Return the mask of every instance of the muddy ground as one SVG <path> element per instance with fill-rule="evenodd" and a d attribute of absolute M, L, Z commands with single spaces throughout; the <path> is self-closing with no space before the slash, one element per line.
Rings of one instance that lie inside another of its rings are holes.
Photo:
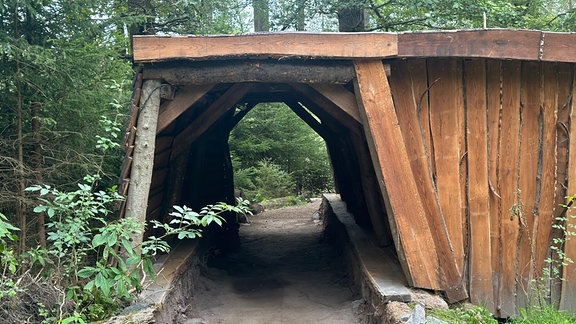
<path fill-rule="evenodd" d="M 177 321 L 182 324 L 219 323 L 249 324 L 268 323 L 361 323 L 361 314 L 360 298 L 342 262 L 340 253 L 323 238 L 322 225 L 313 219 L 313 214 L 319 209 L 320 200 L 303 206 L 271 210 L 250 218 L 250 224 L 240 227 L 241 245 L 240 251 L 214 257 L 208 262 L 193 296 L 189 300 L 186 312 Z"/>

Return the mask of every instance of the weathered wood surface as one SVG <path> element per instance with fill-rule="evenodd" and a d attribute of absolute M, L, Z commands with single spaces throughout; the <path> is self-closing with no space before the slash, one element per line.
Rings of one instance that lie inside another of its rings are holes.
<path fill-rule="evenodd" d="M 204 59 L 219 57 L 245 57 L 252 56 L 263 57 L 286 58 L 294 57 L 299 58 L 343 58 L 388 57 L 397 55 L 397 35 L 392 33 L 279 33 L 275 34 L 262 34 L 231 36 L 175 36 L 169 37 L 147 36 L 137 36 L 133 37 L 134 61 L 139 63 L 183 58 Z"/>
<path fill-rule="evenodd" d="M 543 32 L 543 39 L 542 60 L 554 62 L 576 62 L 576 33 L 563 33 Z"/>
<path fill-rule="evenodd" d="M 203 112 L 203 113 L 196 118 L 182 131 L 176 136 L 174 140 L 176 147 L 174 148 L 173 155 L 176 156 L 182 153 L 190 143 L 194 142 L 197 138 L 205 132 L 227 112 L 235 106 L 246 94 L 252 86 L 252 84 L 237 83 L 232 86 Z"/>
<path fill-rule="evenodd" d="M 140 114 L 137 124 L 138 132 L 135 139 L 134 162 L 132 163 L 130 184 L 126 204 L 126 216 L 140 222 L 146 222 L 146 213 L 148 202 L 148 196 L 152 179 L 156 129 L 158 114 L 160 103 L 160 93 L 159 89 L 160 83 L 158 80 L 147 80 L 143 82 Z M 143 238 L 139 233 L 132 236 L 131 246 L 138 250 Z"/>
<path fill-rule="evenodd" d="M 158 120 L 157 133 L 161 132 L 171 123 L 190 107 L 205 95 L 213 88 L 213 84 L 205 84 L 198 86 L 188 86 L 178 90 L 177 95 L 174 100 L 166 101 L 162 106 L 161 104 Z"/>
<path fill-rule="evenodd" d="M 271 59 L 259 60 L 223 60 L 215 64 L 211 61 L 188 62 L 176 65 L 172 64 L 156 65 L 148 67 L 143 71 L 145 78 L 160 78 L 173 85 L 198 85 L 218 83 L 255 82 L 325 84 L 346 84 L 354 78 L 354 70 L 351 62 L 343 60 L 287 60 Z"/>
<path fill-rule="evenodd" d="M 394 215 L 391 219 L 391 228 L 393 237 L 398 250 L 404 253 L 398 256 L 405 273 L 409 276 L 408 280 L 412 285 L 436 290 L 440 289 L 439 274 L 434 256 L 436 252 L 434 243 L 420 202 L 416 184 L 412 178 L 398 176 L 411 173 L 407 152 L 403 142 L 402 137 L 383 65 L 380 60 L 361 62 L 355 62 L 357 76 L 356 89 L 361 114 L 374 166 L 389 215 Z M 408 201 L 405 197 L 411 197 L 413 201 Z"/>
<path fill-rule="evenodd" d="M 566 62 L 576 62 L 576 33 L 554 33 L 530 30 L 516 30 L 492 29 L 483 30 L 441 31 L 397 33 L 276 33 L 230 36 L 135 36 L 133 40 L 134 48 L 134 62 L 139 63 L 154 62 L 183 59 L 198 60 L 242 58 L 305 59 L 309 58 L 320 59 L 399 58 L 428 57 L 454 57 L 535 60 Z M 179 81 L 199 82 L 187 69 L 177 73 Z M 218 78 L 227 78 L 224 73 L 216 73 L 213 80 L 207 83 L 217 82 Z M 159 70 L 146 78 L 163 76 Z M 211 78 L 205 73 L 200 73 L 204 77 Z"/>
<path fill-rule="evenodd" d="M 449 247 L 447 234 L 441 230 L 431 230 L 442 226 L 440 219 L 434 219 L 425 213 L 416 182 L 413 177 L 405 176 L 412 174 L 409 158 L 404 142 L 399 140 L 402 135 L 382 61 L 373 61 L 355 61 L 357 76 L 356 90 L 366 133 L 375 169 L 380 180 L 381 189 L 387 204 L 388 212 L 391 216 L 391 226 L 394 236 L 399 235 L 400 239 L 396 243 L 404 253 L 404 267 L 409 270 L 413 284 L 420 287 L 428 286 L 429 289 L 442 289 L 453 302 L 467 298 L 467 293 L 462 284 L 462 279 L 457 266 L 453 251 Z"/>
<path fill-rule="evenodd" d="M 539 60 L 541 32 L 537 31 L 497 30 L 472 30 L 470 31 L 434 32 L 424 32 L 404 33 L 398 34 L 398 57 L 470 57 L 512 59 Z"/>
<path fill-rule="evenodd" d="M 568 108 L 570 112 L 569 135 L 568 161 L 569 159 L 567 195 L 572 195 L 576 194 L 576 67 L 572 67 L 573 75 L 571 98 L 568 102 Z M 576 300 L 576 272 L 573 264 L 572 267 L 564 267 L 562 276 L 565 280 L 562 285 L 560 304 L 561 309 L 572 311 L 576 311 L 576 305 L 574 301 Z M 573 238 L 566 242 L 564 250 L 566 256 L 576 261 L 576 240 Z M 569 218 L 566 225 L 576 227 L 576 218 Z"/>
<path fill-rule="evenodd" d="M 486 86 L 486 69 L 485 60 L 477 59 L 465 62 L 464 68 L 466 88 L 466 96 L 465 100 L 467 104 L 466 122 L 467 126 L 466 131 L 468 152 L 467 156 L 468 166 L 468 200 L 470 245 L 469 266 L 469 289 L 471 302 L 477 305 L 485 305 L 489 310 L 494 310 L 494 296 L 492 270 L 491 231 L 490 204 L 488 185 L 488 131 L 486 113 L 487 109 Z"/>

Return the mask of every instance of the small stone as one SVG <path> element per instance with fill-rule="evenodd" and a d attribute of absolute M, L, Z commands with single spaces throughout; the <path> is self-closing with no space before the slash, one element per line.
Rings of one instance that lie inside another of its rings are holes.
<path fill-rule="evenodd" d="M 449 308 L 447 302 L 438 295 L 422 290 L 416 289 L 412 289 L 411 292 L 412 302 L 416 304 L 421 304 L 427 309 L 439 309 L 448 310 Z"/>
<path fill-rule="evenodd" d="M 416 304 L 411 316 L 410 321 L 409 319 L 408 323 L 415 324 L 425 324 L 426 322 L 425 308 L 421 305 L 420 304 Z"/>

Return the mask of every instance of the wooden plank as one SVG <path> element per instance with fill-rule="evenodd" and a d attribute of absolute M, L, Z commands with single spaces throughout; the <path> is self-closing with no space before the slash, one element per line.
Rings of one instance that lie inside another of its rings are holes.
<path fill-rule="evenodd" d="M 402 33 L 398 35 L 398 57 L 468 57 L 489 58 L 510 59 L 539 60 L 541 33 L 540 31 L 496 30 L 476 30 L 472 31 L 430 32 Z"/>
<path fill-rule="evenodd" d="M 288 100 L 284 103 L 299 117 L 320 136 L 326 141 L 329 135 L 329 131 L 324 124 L 321 123 L 299 103 L 294 100 Z"/>
<path fill-rule="evenodd" d="M 203 97 L 213 88 L 214 84 L 203 84 L 205 85 L 193 86 L 188 86 L 177 90 L 175 100 L 167 101 L 162 105 L 161 104 L 158 120 L 157 134 L 161 132 L 171 123 L 195 103 Z"/>
<path fill-rule="evenodd" d="M 396 246 L 399 253 L 399 259 L 409 282 L 416 287 L 424 287 L 430 289 L 440 290 L 438 265 L 435 261 L 436 249 L 419 198 L 418 192 L 413 178 L 409 176 L 411 172 L 406 149 L 403 142 L 385 72 L 381 60 L 374 61 L 355 62 L 357 76 L 356 92 L 372 159 L 386 204 L 388 215 L 391 215 L 391 227 Z M 412 197 L 410 204 L 404 197 Z"/>
<path fill-rule="evenodd" d="M 555 63 L 542 63 L 542 82 L 540 120 L 541 124 L 540 160 L 540 172 L 537 176 L 541 179 L 536 202 L 537 225 L 538 230 L 535 237 L 536 255 L 542 259 L 546 258 L 550 244 L 552 225 L 554 221 L 554 210 L 560 206 L 555 206 L 556 162 L 557 158 L 556 141 L 558 94 L 558 80 L 557 67 Z"/>
<path fill-rule="evenodd" d="M 542 52 L 542 60 L 545 61 L 568 62 L 576 62 L 576 33 L 565 33 L 543 32 L 543 40 L 544 42 Z"/>
<path fill-rule="evenodd" d="M 397 35 L 392 33 L 275 33 L 228 36 L 170 36 L 166 37 L 152 36 L 137 36 L 133 37 L 134 59 L 135 63 L 151 62 L 174 59 L 201 59 L 257 56 L 278 58 L 295 57 L 318 58 L 383 58 L 397 55 Z"/>
<path fill-rule="evenodd" d="M 167 135 L 165 136 L 159 135 L 156 136 L 155 147 L 155 154 L 157 154 L 161 153 L 170 149 L 172 145 L 174 137 Z"/>
<path fill-rule="evenodd" d="M 434 163 L 436 167 L 436 183 L 432 189 L 436 191 L 440 205 L 440 219 L 445 225 L 449 235 L 449 243 L 454 252 L 459 271 L 464 267 L 464 248 L 462 206 L 463 202 L 460 185 L 460 131 L 459 110 L 463 110 L 463 107 L 458 107 L 457 91 L 461 81 L 461 76 L 458 72 L 458 61 L 454 59 L 434 59 L 428 61 L 428 75 L 429 83 L 435 83 L 430 87 L 429 96 L 431 132 L 435 156 Z"/>
<path fill-rule="evenodd" d="M 450 244 L 441 212 L 440 203 L 436 194 L 431 168 L 431 157 L 428 149 L 425 145 L 425 138 L 423 128 L 418 115 L 420 96 L 413 87 L 415 79 L 420 78 L 426 70 L 410 70 L 410 63 L 405 61 L 399 61 L 392 64 L 391 87 L 399 123 L 404 139 L 412 173 L 421 199 L 425 214 L 432 229 L 432 233 L 436 246 L 445 248 L 451 251 Z M 461 278 L 461 269 L 455 264 Z M 444 267 L 440 267 L 441 272 Z M 457 229 L 461 232 L 461 228 Z"/>
<path fill-rule="evenodd" d="M 160 92 L 155 90 L 160 86 L 159 80 L 146 80 L 143 85 L 142 96 L 146 100 L 142 100 L 142 108 L 137 126 L 138 130 L 136 137 L 134 153 L 134 162 L 132 166 L 129 191 L 126 203 L 126 215 L 139 222 L 145 222 L 146 218 L 146 208 L 153 170 L 153 165 L 155 142 L 156 127 L 160 102 Z M 138 249 L 143 239 L 141 234 L 133 235 L 131 243 L 133 248 Z"/>
<path fill-rule="evenodd" d="M 482 58 L 464 62 L 466 89 L 466 113 L 468 161 L 468 196 L 470 253 L 469 258 L 469 273 L 470 301 L 477 305 L 483 305 L 491 312 L 495 311 L 492 271 L 491 226 L 489 199 L 488 168 L 488 133 L 486 113 L 487 106 L 486 89 L 486 62 Z"/>
<path fill-rule="evenodd" d="M 202 61 L 194 62 L 155 64 L 142 70 L 146 79 L 155 78 L 162 79 L 173 85 L 199 85 L 221 83 L 256 82 L 289 83 L 299 83 L 316 84 L 320 83 L 339 84 L 347 84 L 353 79 L 355 75 L 352 63 L 346 60 L 280 60 L 271 59 L 261 60 L 237 60 L 221 60 L 216 64 L 212 61 Z"/>
<path fill-rule="evenodd" d="M 171 150 L 165 150 L 165 151 L 158 153 L 155 154 L 154 161 L 154 169 L 160 169 L 168 167 L 169 163 L 171 159 Z"/>
<path fill-rule="evenodd" d="M 383 65 L 378 59 L 370 61 L 355 61 L 357 75 L 356 90 L 370 150 L 388 212 L 392 220 L 391 227 L 397 248 L 406 274 L 415 286 L 432 289 L 443 289 L 451 300 L 467 297 L 466 291 L 461 285 L 453 253 L 443 246 L 437 247 L 434 241 L 431 227 L 436 224 L 429 224 L 425 214 L 415 180 L 412 176 L 408 154 L 402 136 Z M 441 279 L 439 267 L 444 271 Z M 412 197 L 409 201 L 405 197 Z"/>
<path fill-rule="evenodd" d="M 576 71 L 573 66 L 573 72 L 574 76 L 572 84 L 572 99 L 569 106 L 570 111 L 569 138 L 569 151 L 568 186 L 567 191 L 569 196 L 576 194 Z M 571 311 L 576 311 L 576 272 L 573 264 L 569 267 L 564 267 L 562 275 L 564 281 L 562 285 L 562 290 L 560 302 L 560 309 Z M 573 260 L 576 260 L 576 239 L 573 237 L 565 243 L 564 251 L 565 255 Z M 576 218 L 569 218 L 568 225 L 576 226 Z"/>
<path fill-rule="evenodd" d="M 517 194 L 518 180 L 520 121 L 520 61 L 503 61 L 502 66 L 502 111 L 500 147 L 499 168 L 501 203 L 499 215 L 501 221 L 499 234 L 501 243 L 500 266 L 501 279 L 499 292 L 500 298 L 498 308 L 502 316 L 507 317 L 515 315 L 517 311 L 516 304 L 516 291 L 518 240 L 520 219 L 511 216 L 511 208 L 518 203 Z"/>
<path fill-rule="evenodd" d="M 532 292 L 531 281 L 534 277 L 535 256 L 533 239 L 538 229 L 534 225 L 534 210 L 537 192 L 538 159 L 539 141 L 540 89 L 540 62 L 522 62 L 521 96 L 521 117 L 522 123 L 521 128 L 520 149 L 519 184 L 521 208 L 518 211 L 521 218 L 519 233 L 518 279 L 517 290 L 517 307 L 526 307 Z"/>
<path fill-rule="evenodd" d="M 323 84 L 312 85 L 313 88 L 337 106 L 344 111 L 347 115 L 355 120 L 359 123 L 361 123 L 361 120 L 358 106 L 357 104 L 355 95 L 351 92 L 347 90 L 344 86 L 339 85 Z"/>
<path fill-rule="evenodd" d="M 300 84 L 293 84 L 292 87 L 298 93 L 304 96 L 303 101 L 307 107 L 314 105 L 318 107 L 327 114 L 352 131 L 358 131 L 360 123 L 355 119 L 343 108 L 338 106 L 332 101 L 308 85 Z M 322 117 L 314 111 L 313 112 L 322 118 Z"/>
<path fill-rule="evenodd" d="M 181 132 L 174 138 L 174 143 L 178 145 L 173 148 L 173 155 L 177 156 L 183 152 L 189 144 L 193 142 L 201 135 L 205 132 L 228 111 L 234 107 L 245 95 L 251 89 L 252 84 L 237 83 L 233 85 L 224 93 L 209 107 L 201 114 L 196 118 Z"/>
<path fill-rule="evenodd" d="M 365 136 L 360 137 L 359 135 L 351 134 L 353 145 L 354 154 L 358 157 L 360 180 L 363 194 L 372 229 L 376 235 L 378 246 L 389 246 L 393 244 L 391 237 L 386 213 L 380 190 L 375 173 L 368 146 L 365 140 Z"/>
<path fill-rule="evenodd" d="M 499 163 L 500 149 L 499 145 L 501 134 L 500 122 L 501 110 L 501 65 L 502 61 L 496 60 L 487 60 L 487 120 L 488 142 L 489 201 L 490 213 L 491 260 L 493 272 L 493 285 L 495 310 L 494 314 L 500 317 L 500 311 L 499 306 L 500 302 L 499 289 L 502 278 L 501 273 L 500 241 L 499 234 L 501 223 L 499 212 L 501 204 L 499 173 Z"/>

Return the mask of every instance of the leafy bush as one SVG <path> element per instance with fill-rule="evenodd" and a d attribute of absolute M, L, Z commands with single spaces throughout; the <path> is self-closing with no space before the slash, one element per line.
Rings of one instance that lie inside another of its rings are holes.
<path fill-rule="evenodd" d="M 39 301 L 34 306 L 36 314 L 30 315 L 45 322 L 80 323 L 106 318 L 132 300 L 146 277 L 156 279 L 156 271 L 153 267 L 153 257 L 159 253 L 169 253 L 171 248 L 165 240 L 169 235 L 180 239 L 201 237 L 201 228 L 214 223 L 221 226 L 224 220 L 220 215 L 225 212 L 247 213 L 249 202 L 239 199 L 237 207 L 222 203 L 209 205 L 196 212 L 185 206 L 174 206 L 174 211 L 170 213 L 172 219 L 169 224 L 151 221 L 153 228 L 161 228 L 164 234 L 158 237 L 153 236 L 144 241 L 141 246 L 133 247 L 130 242 L 132 235 L 143 233 L 144 225 L 130 218 L 115 220 L 110 218 L 112 206 L 122 199 L 114 187 L 104 191 L 95 189 L 99 176 L 87 176 L 84 183 L 78 184 L 78 189 L 73 191 L 62 191 L 47 185 L 33 186 L 25 190 L 39 194 L 40 204 L 33 210 L 38 213 L 44 213 L 48 216 L 47 227 L 48 248 L 38 247 L 20 256 L 15 255 L 6 242 L 16 240 L 14 233 L 18 229 L 8 223 L 6 217 L 0 213 L 0 253 L 2 260 L 3 275 L 0 279 L 0 309 L 8 309 L 2 306 L 10 302 L 9 298 L 26 291 L 18 285 L 23 279 L 37 283 L 47 282 L 55 296 L 51 301 Z M 21 303 L 34 298 L 19 298 Z M 36 275 L 30 276 L 33 271 Z"/>
<path fill-rule="evenodd" d="M 236 176 L 236 187 L 241 188 L 247 199 L 256 202 L 260 202 L 263 200 L 287 196 L 292 194 L 296 188 L 291 174 L 285 171 L 279 166 L 269 160 L 263 160 L 258 162 L 257 166 L 237 171 Z"/>

